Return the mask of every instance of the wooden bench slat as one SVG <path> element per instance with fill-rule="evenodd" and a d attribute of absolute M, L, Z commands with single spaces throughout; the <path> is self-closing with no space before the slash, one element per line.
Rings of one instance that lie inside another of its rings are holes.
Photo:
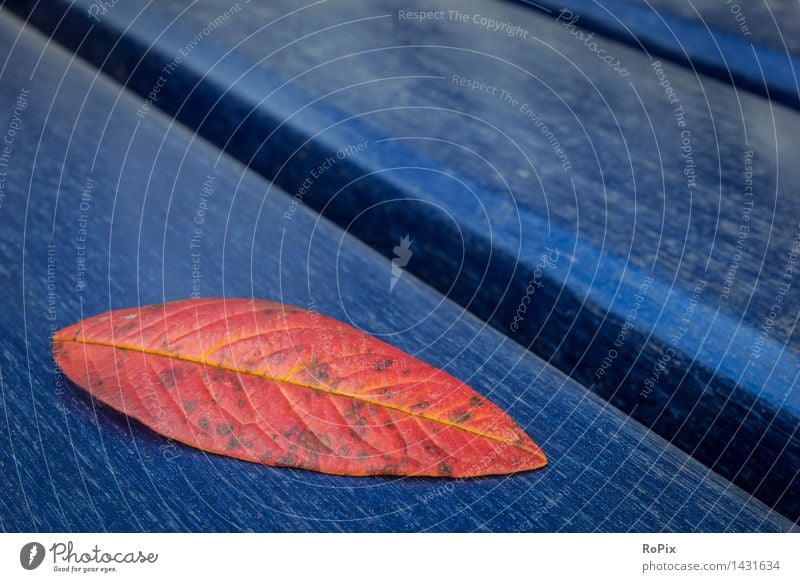
<path fill-rule="evenodd" d="M 649 0 L 649 4 L 665 16 L 675 15 L 687 20 L 705 24 L 714 33 L 723 32 L 740 38 L 745 41 L 766 46 L 781 53 L 800 54 L 800 7 L 797 3 L 768 0 L 764 2 L 726 2 L 722 3 L 712 0 Z"/>
<path fill-rule="evenodd" d="M 14 144 L 0 221 L 0 277 L 7 303 L 0 313 L 0 401 L 2 409 L 0 464 L 3 468 L 0 523 L 5 531 L 429 531 L 549 531 L 572 530 L 789 531 L 793 524 L 616 410 L 410 275 L 402 277 L 390 295 L 390 261 L 302 206 L 289 227 L 280 220 L 292 198 L 156 110 L 143 122 L 135 115 L 141 100 L 11 17 L 0 12 L 0 51 L 11 56 L 0 81 L 0 111 L 10 111 L 21 89 L 28 89 L 28 103 Z M 307 305 L 310 295 L 320 311 L 356 325 L 461 377 L 504 407 L 547 450 L 552 463 L 546 470 L 510 477 L 454 482 L 420 479 L 358 479 L 258 466 L 169 444 L 161 437 L 92 400 L 84 392 L 54 377 L 49 331 L 103 310 L 180 298 L 191 294 L 193 281 L 191 241 L 201 207 L 200 265 L 202 295 L 256 296 Z M 78 289 L 80 256 L 86 258 L 85 288 Z M 203 184 L 213 175 L 213 191 L 202 208 Z"/>
<path fill-rule="evenodd" d="M 800 11 L 786 3 L 780 31 L 763 2 L 744 3 L 709 1 L 662 0 L 648 3 L 625 0 L 602 0 L 598 2 L 585 2 L 578 0 L 532 2 L 514 0 L 520 4 L 533 8 L 562 21 L 573 21 L 588 34 L 594 32 L 642 50 L 656 58 L 670 60 L 701 74 L 769 98 L 774 102 L 800 110 L 800 55 L 797 49 L 795 22 Z M 736 20 L 737 15 L 747 14 L 758 33 L 753 35 L 749 27 L 743 31 L 746 22 Z"/>

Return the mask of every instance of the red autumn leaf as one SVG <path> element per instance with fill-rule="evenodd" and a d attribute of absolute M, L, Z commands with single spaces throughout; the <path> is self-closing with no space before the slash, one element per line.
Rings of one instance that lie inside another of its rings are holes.
<path fill-rule="evenodd" d="M 203 450 L 263 464 L 295 467 L 343 475 L 405 475 L 461 477 L 508 473 L 539 468 L 547 464 L 543 452 L 502 410 L 460 381 L 368 335 L 318 313 L 279 303 L 238 299 L 198 299 L 109 312 L 58 331 L 52 340 L 56 361 L 67 376 L 98 399 L 168 437 Z"/>

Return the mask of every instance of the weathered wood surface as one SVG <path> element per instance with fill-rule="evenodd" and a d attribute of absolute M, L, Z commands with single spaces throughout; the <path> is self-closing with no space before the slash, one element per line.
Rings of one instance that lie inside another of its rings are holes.
<path fill-rule="evenodd" d="M 10 154 L 0 218 L 0 277 L 4 309 L 0 310 L 0 488 L 1 530 L 150 531 L 430 531 L 628 531 L 788 531 L 793 524 L 615 409 L 406 272 L 390 294 L 391 262 L 305 207 L 297 208 L 291 223 L 283 219 L 292 198 L 156 110 L 139 119 L 141 100 L 6 14 L 0 12 L 0 54 L 7 55 L 0 73 L 0 109 L 9 120 L 22 90 L 27 92 Z M 458 376 L 505 408 L 547 451 L 551 464 L 544 470 L 510 477 L 451 482 L 421 479 L 348 478 L 258 466 L 168 443 L 161 437 L 100 404 L 54 374 L 49 342 L 51 330 L 109 309 L 190 296 L 198 274 L 201 295 L 254 296 L 305 305 L 358 326 Z"/>
<path fill-rule="evenodd" d="M 714 78 L 769 98 L 774 102 L 800 110 L 800 58 L 798 28 L 800 9 L 797 2 L 739 2 L 724 0 L 655 0 L 646 2 L 639 0 L 546 0 L 539 2 L 515 0 L 521 4 L 561 21 L 572 21 L 588 35 L 593 32 L 640 49 L 652 57 L 666 59 L 680 64 L 703 76 Z"/>

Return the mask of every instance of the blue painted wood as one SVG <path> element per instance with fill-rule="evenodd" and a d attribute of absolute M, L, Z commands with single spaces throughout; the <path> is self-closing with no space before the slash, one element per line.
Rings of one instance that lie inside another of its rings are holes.
<path fill-rule="evenodd" d="M 795 57 L 800 54 L 800 6 L 797 2 L 782 0 L 760 0 L 756 2 L 744 2 L 709 0 L 647 0 L 648 4 L 660 12 L 677 15 L 685 19 L 701 23 L 713 31 L 721 31 L 737 36 L 746 41 L 767 46 L 780 53 L 789 53 Z M 642 0 L 636 0 L 637 4 L 643 4 Z"/>
<path fill-rule="evenodd" d="M 800 181 L 795 159 L 800 123 L 796 113 L 596 36 L 597 45 L 618 60 L 627 75 L 608 65 L 567 26 L 513 4 L 476 1 L 440 5 L 467 15 L 467 20 L 402 20 L 393 2 L 332 2 L 291 13 L 294 3 L 248 6 L 222 19 L 228 5 L 217 1 L 198 2 L 187 10 L 168 2 L 148 7 L 134 1 L 113 6 L 89 31 L 81 3 L 64 18 L 50 7 L 32 20 L 67 44 L 84 37 L 78 52 L 146 97 L 158 86 L 154 103 L 295 195 L 296 205 L 310 205 L 388 257 L 403 235 L 410 234 L 417 250 L 407 269 L 739 485 L 795 519 L 800 515 L 800 396 L 797 392 L 798 341 L 794 328 L 800 304 L 792 263 L 800 212 L 792 186 Z M 344 146 L 363 142 L 367 149 L 344 157 L 313 178 L 312 172 Z M 526 37 L 489 30 L 477 16 L 520 26 Z M 461 78 L 484 82 L 496 92 L 466 88 Z M 423 3 L 405 3 L 403 10 L 427 9 Z M 292 208 L 282 222 L 292 225 Z"/>
<path fill-rule="evenodd" d="M 584 389 L 406 272 L 390 294 L 391 262 L 302 205 L 288 224 L 283 218 L 292 198 L 155 109 L 143 120 L 136 115 L 141 100 L 71 55 L 2 12 L 0 30 L 0 103 L 4 123 L 20 108 L 6 171 L 0 222 L 0 392 L 0 529 L 7 531 L 629 531 L 788 531 L 793 524 Z M 428 479 L 350 478 L 258 466 L 176 445 L 92 400 L 53 371 L 49 340 L 51 330 L 105 310 L 190 296 L 198 274 L 201 295 L 255 296 L 305 305 L 358 326 L 458 376 L 503 406 L 547 450 L 552 464 L 544 470 L 510 477 L 455 481 Z M 24 89 L 25 111 L 16 102 Z"/>
<path fill-rule="evenodd" d="M 695 3 L 684 0 L 663 0 L 651 3 L 627 0 L 514 0 L 524 5 L 538 10 L 562 22 L 572 22 L 588 34 L 592 31 L 640 49 L 653 56 L 679 63 L 697 72 L 769 98 L 774 102 L 800 110 L 800 54 L 793 48 L 789 49 L 769 10 L 758 6 L 758 2 L 744 3 L 713 0 Z M 733 13 L 736 7 L 751 17 L 759 32 L 757 36 L 744 34 Z M 788 18 L 786 35 L 789 39 L 797 30 Z M 797 2 L 795 6 L 783 10 L 790 15 L 798 16 Z"/>

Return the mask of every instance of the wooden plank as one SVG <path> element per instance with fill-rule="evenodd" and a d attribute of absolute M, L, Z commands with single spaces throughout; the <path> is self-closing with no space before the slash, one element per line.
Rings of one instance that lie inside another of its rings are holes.
<path fill-rule="evenodd" d="M 789 53 L 794 56 L 800 55 L 800 5 L 796 2 L 785 2 L 781 0 L 764 0 L 760 2 L 719 2 L 715 0 L 648 0 L 649 4 L 660 12 L 679 16 L 684 19 L 704 24 L 715 33 L 719 31 L 738 37 L 748 42 L 766 46 L 782 53 Z"/>
<path fill-rule="evenodd" d="M 475 1 L 442 5 L 445 20 L 420 21 L 400 16 L 392 3 L 334 2 L 288 14 L 295 4 L 278 2 L 231 11 L 222 1 L 197 2 L 189 11 L 167 2 L 144 10 L 137 2 L 114 5 L 91 30 L 80 2 L 63 18 L 50 8 L 32 19 L 66 43 L 84 38 L 79 52 L 147 98 L 139 109 L 159 106 L 248 164 L 385 255 L 408 233 L 416 242 L 416 257 L 406 268 L 739 485 L 796 519 L 800 514 L 800 396 L 795 388 L 800 359 L 794 327 L 800 304 L 792 271 L 800 205 L 790 187 L 800 179 L 793 157 L 800 131 L 797 114 L 597 36 L 598 48 L 615 57 L 627 74 L 605 63 L 571 28 L 516 5 Z M 315 170 L 348 144 L 369 144 L 320 173 Z M 519 27 L 491 31 L 482 18 Z M 487 83 L 470 90 L 460 79 Z M 556 249 L 558 260 L 549 265 L 547 249 Z"/>
<path fill-rule="evenodd" d="M 678 63 L 696 72 L 734 85 L 795 109 L 800 109 L 800 60 L 795 42 L 798 8 L 786 2 L 782 11 L 787 17 L 784 24 L 785 36 L 770 10 L 761 2 L 741 3 L 737 2 L 666 0 L 645 3 L 626 0 L 593 0 L 589 2 L 578 0 L 554 1 L 514 0 L 519 3 L 544 13 L 562 23 L 570 23 L 589 33 L 593 32 L 645 51 L 648 55 Z M 747 14 L 754 29 L 747 25 Z"/>
<path fill-rule="evenodd" d="M 0 310 L 0 466 L 2 470 L 0 524 L 5 531 L 625 531 L 789 531 L 793 524 L 605 403 L 407 273 L 390 293 L 391 262 L 305 207 L 298 207 L 290 224 L 282 220 L 293 199 L 155 109 L 143 120 L 136 115 L 141 100 L 8 16 L 0 14 L 0 54 L 10 55 L 0 75 L 0 111 L 13 111 L 21 90 L 27 90 L 24 110 L 11 150 L 0 217 L 0 278 L 7 308 Z M 88 398 L 85 393 L 54 375 L 49 343 L 49 331 L 103 310 L 187 297 L 199 283 L 201 295 L 256 296 L 307 306 L 356 325 L 460 377 L 504 407 L 547 450 L 552 464 L 544 470 L 510 477 L 457 481 L 422 479 L 350 478 L 262 467 L 176 445 Z"/>

